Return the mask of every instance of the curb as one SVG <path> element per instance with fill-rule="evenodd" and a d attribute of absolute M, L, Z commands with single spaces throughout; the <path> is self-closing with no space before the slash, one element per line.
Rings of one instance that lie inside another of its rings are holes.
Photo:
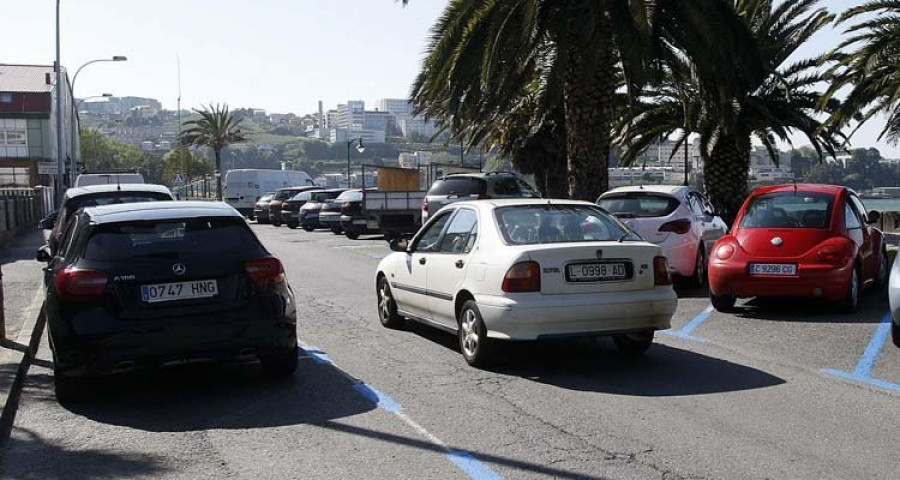
<path fill-rule="evenodd" d="M 0 448 L 5 447 L 9 440 L 17 412 L 24 383 L 31 365 L 38 351 L 46 322 L 43 305 L 37 314 L 31 314 L 33 309 L 29 308 L 29 315 L 18 334 L 16 343 L 9 348 L 22 352 L 22 356 L 18 366 L 0 417 Z M 35 298 L 42 298 L 43 289 L 40 289 Z M 9 353 L 4 352 L 2 356 L 6 357 Z M 19 350 L 23 345 L 24 349 Z"/>

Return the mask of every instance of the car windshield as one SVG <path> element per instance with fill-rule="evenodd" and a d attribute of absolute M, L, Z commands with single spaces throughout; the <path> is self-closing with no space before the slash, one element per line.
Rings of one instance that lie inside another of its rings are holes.
<path fill-rule="evenodd" d="M 66 218 L 68 219 L 81 208 L 127 203 L 138 203 L 156 201 L 168 201 L 173 200 L 171 196 L 167 194 L 159 192 L 110 192 L 97 195 L 88 195 L 72 198 L 66 204 Z"/>
<path fill-rule="evenodd" d="M 516 245 L 628 240 L 633 241 L 641 240 L 640 236 L 629 230 L 614 218 L 599 208 L 579 205 L 528 205 L 496 208 L 495 218 L 506 243 Z"/>
<path fill-rule="evenodd" d="M 812 192 L 799 192 L 793 191 L 760 195 L 752 199 L 740 223 L 741 228 L 801 228 L 824 229 L 829 227 L 832 208 L 834 201 L 834 196 L 829 194 Z"/>
<path fill-rule="evenodd" d="M 83 257 L 88 260 L 121 261 L 142 257 L 160 257 L 173 258 L 197 256 L 216 256 L 240 254 L 263 250 L 261 245 L 242 219 L 230 218 L 199 218 L 192 219 L 145 221 L 101 225 L 96 228 L 89 239 Z"/>
<path fill-rule="evenodd" d="M 600 199 L 597 203 L 601 207 L 620 218 L 643 218 L 664 217 L 670 215 L 679 207 L 680 203 L 676 198 L 667 195 L 641 192 L 628 192 L 611 194 Z"/>
<path fill-rule="evenodd" d="M 479 178 L 464 176 L 460 177 L 453 177 L 437 180 L 432 186 L 428 192 L 429 196 L 457 195 L 458 196 L 481 195 L 486 193 L 486 182 Z"/>
<path fill-rule="evenodd" d="M 297 193 L 296 191 L 292 190 L 281 190 L 277 191 L 273 198 L 273 200 L 284 200 L 288 199 L 292 196 Z"/>

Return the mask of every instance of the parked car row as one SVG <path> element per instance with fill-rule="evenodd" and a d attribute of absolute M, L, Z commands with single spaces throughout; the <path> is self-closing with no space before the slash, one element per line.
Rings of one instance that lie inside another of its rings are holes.
<path fill-rule="evenodd" d="M 672 286 L 672 275 L 684 276 L 702 285 L 708 278 L 711 304 L 720 311 L 731 311 L 740 297 L 798 297 L 836 302 L 846 313 L 858 310 L 863 290 L 890 284 L 893 342 L 900 348 L 900 258 L 890 270 L 884 236 L 875 226 L 880 213 L 867 211 L 856 193 L 845 187 L 798 184 L 759 188 L 749 196 L 730 231 L 702 194 L 685 187 L 627 187 L 606 192 L 595 204 L 562 200 L 504 199 L 453 202 L 438 209 L 414 237 L 391 241 L 392 254 L 381 261 L 374 276 L 379 317 L 384 327 L 397 328 L 409 319 L 457 334 L 462 356 L 474 367 L 489 363 L 498 342 L 573 336 L 611 336 L 624 354 L 637 355 L 649 349 L 657 330 L 667 329 L 678 300 Z"/>

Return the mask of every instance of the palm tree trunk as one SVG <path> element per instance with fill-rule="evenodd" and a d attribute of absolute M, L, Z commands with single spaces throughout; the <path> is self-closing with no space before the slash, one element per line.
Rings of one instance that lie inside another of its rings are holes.
<path fill-rule="evenodd" d="M 568 179 L 568 194 L 570 198 L 589 201 L 594 201 L 608 189 L 608 168 L 611 140 L 612 123 L 614 118 L 615 66 L 614 46 L 610 31 L 609 19 L 604 17 L 606 24 L 597 27 L 608 33 L 607 38 L 599 42 L 595 49 L 580 49 L 570 53 L 564 81 L 564 94 Z M 582 51 L 597 51 L 595 58 L 587 59 L 582 55 Z"/>
<path fill-rule="evenodd" d="M 221 149 L 214 149 L 215 156 L 215 160 L 216 168 L 213 177 L 216 184 L 216 201 L 222 201 L 222 186 L 219 174 L 221 170 Z"/>
<path fill-rule="evenodd" d="M 750 138 L 741 138 L 734 136 L 723 136 L 715 144 L 705 165 L 705 183 L 708 196 L 722 218 L 731 226 L 747 195 L 749 175 L 750 151 Z"/>

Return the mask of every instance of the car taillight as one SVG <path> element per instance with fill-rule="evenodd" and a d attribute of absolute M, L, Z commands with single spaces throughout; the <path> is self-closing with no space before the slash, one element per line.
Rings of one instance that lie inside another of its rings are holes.
<path fill-rule="evenodd" d="M 732 257 L 735 252 L 735 248 L 731 245 L 722 245 L 716 249 L 716 257 L 721 260 L 726 260 Z"/>
<path fill-rule="evenodd" d="M 424 222 L 428 217 L 429 213 L 428 203 L 427 200 L 424 200 L 422 206 L 422 220 L 423 224 Z"/>
<path fill-rule="evenodd" d="M 538 263 L 531 261 L 514 264 L 507 272 L 502 283 L 502 291 L 510 293 L 533 292 L 539 292 L 541 288 L 540 268 Z"/>
<path fill-rule="evenodd" d="M 836 264 L 841 263 L 845 258 L 850 256 L 850 252 L 845 247 L 836 245 L 825 245 L 817 253 L 818 258 L 823 262 Z"/>
<path fill-rule="evenodd" d="M 282 263 L 277 258 L 271 257 L 258 259 L 249 261 L 245 263 L 245 269 L 253 282 L 260 286 L 265 286 L 283 283 L 285 278 Z"/>
<path fill-rule="evenodd" d="M 654 258 L 654 282 L 655 286 L 664 286 L 672 284 L 671 276 L 669 272 L 667 260 L 665 257 L 659 256 Z"/>
<path fill-rule="evenodd" d="M 101 296 L 105 289 L 108 281 L 108 277 L 106 273 L 92 270 L 87 270 L 68 268 L 58 272 L 55 278 L 55 285 L 58 293 L 62 299 L 72 301 L 86 301 L 95 300 Z"/>
<path fill-rule="evenodd" d="M 346 202 L 341 205 L 341 212 L 344 214 L 349 214 L 351 209 L 351 204 L 347 202 Z"/>
<path fill-rule="evenodd" d="M 690 220 L 685 219 L 681 219 L 665 223 L 659 227 L 659 232 L 670 232 L 682 235 L 688 233 L 691 228 L 691 224 Z"/>

